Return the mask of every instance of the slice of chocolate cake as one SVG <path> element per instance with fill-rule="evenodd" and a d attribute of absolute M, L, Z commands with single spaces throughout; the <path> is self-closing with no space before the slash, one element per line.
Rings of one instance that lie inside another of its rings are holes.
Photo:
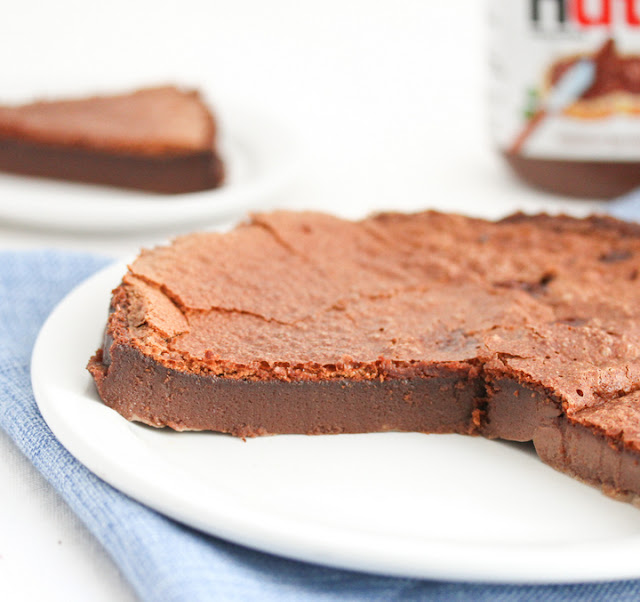
<path fill-rule="evenodd" d="M 18 106 L 0 106 L 0 171 L 115 186 L 164 193 L 182 193 L 213 188 L 222 184 L 224 171 L 222 162 L 215 145 L 216 127 L 212 115 L 197 93 L 168 86 L 141 90 L 128 94 L 36 103 Z"/>
<path fill-rule="evenodd" d="M 171 245 L 141 252 L 113 294 L 104 345 L 88 364 L 103 401 L 129 419 L 176 429 L 216 430 L 243 437 L 279 433 L 350 433 L 394 430 L 433 433 L 460 433 L 519 441 L 532 440 L 542 460 L 620 498 L 640 496 L 640 228 L 604 216 L 581 220 L 565 217 L 515 215 L 498 223 L 430 212 L 413 215 L 383 214 L 356 223 L 321 214 L 280 212 L 257 216 L 228 234 L 204 233 L 179 238 Z"/>

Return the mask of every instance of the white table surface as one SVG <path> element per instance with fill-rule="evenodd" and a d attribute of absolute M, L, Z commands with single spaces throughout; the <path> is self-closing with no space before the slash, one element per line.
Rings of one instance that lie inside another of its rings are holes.
<path fill-rule="evenodd" d="M 270 0 L 237 0 L 161 2 L 115 0 L 99 3 L 64 0 L 48 4 L 29 0 L 5 6 L 0 32 L 0 103 L 39 96 L 126 89 L 146 84 L 173 82 L 202 86 L 224 95 L 258 105 L 287 124 L 300 140 L 307 162 L 295 186 L 265 207 L 314 208 L 354 216 L 381 209 L 412 210 L 432 208 L 498 216 L 516 209 L 562 211 L 584 214 L 598 208 L 598 204 L 557 198 L 530 190 L 514 180 L 491 149 L 487 130 L 485 26 L 484 2 L 477 0 L 434 1 L 426 0 Z M 134 600 L 134 595 L 104 551 L 4 434 L 0 435 L 0 600 Z M 0 248 L 50 247 L 92 251 L 120 258 L 176 234 L 178 230 L 106 235 L 41 230 L 0 221 Z"/>

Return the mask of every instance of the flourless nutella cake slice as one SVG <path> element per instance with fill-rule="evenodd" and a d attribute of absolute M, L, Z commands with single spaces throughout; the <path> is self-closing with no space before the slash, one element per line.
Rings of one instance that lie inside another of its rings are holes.
<path fill-rule="evenodd" d="M 18 106 L 0 106 L 0 170 L 13 173 L 116 186 L 165 193 L 180 193 L 214 188 L 222 183 L 224 175 L 223 163 L 216 149 L 216 126 L 213 116 L 196 91 L 187 91 L 168 86 L 140 90 L 127 94 L 48 102 L 44 101 Z"/>
<path fill-rule="evenodd" d="M 353 433 L 391 430 L 467 434 L 533 443 L 542 460 L 615 496 L 635 498 L 640 492 L 640 227 L 599 216 L 581 220 L 565 217 L 515 215 L 498 223 L 432 212 L 411 215 L 383 214 L 354 223 L 323 214 L 279 212 L 257 216 L 230 232 L 193 234 L 139 255 L 113 295 L 104 344 L 88 364 L 103 401 L 129 419 L 180 430 L 214 430 L 244 437 L 280 433 Z"/>

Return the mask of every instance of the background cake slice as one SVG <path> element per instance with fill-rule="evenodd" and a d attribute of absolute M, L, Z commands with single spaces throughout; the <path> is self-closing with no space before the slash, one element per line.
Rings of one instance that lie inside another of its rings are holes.
<path fill-rule="evenodd" d="M 187 91 L 168 86 L 140 90 L 127 94 L 73 100 L 45 101 L 18 106 L 0 106 L 0 170 L 13 173 L 101 184 L 166 193 L 179 193 L 213 188 L 222 184 L 224 173 L 223 164 L 216 148 L 216 126 L 213 116 L 196 91 Z"/>
<path fill-rule="evenodd" d="M 114 293 L 103 346 L 88 365 L 103 401 L 131 420 L 182 430 L 212 430 L 243 436 L 284 433 L 351 433 L 389 430 L 469 434 L 518 441 L 532 441 L 543 461 L 618 496 L 640 496 L 640 303 L 640 227 L 601 217 L 579 220 L 566 217 L 516 215 L 499 222 L 428 212 L 413 215 L 383 214 L 356 223 L 317 213 L 279 212 L 258 216 L 227 234 L 205 233 L 178 238 L 171 245 L 141 252 Z"/>

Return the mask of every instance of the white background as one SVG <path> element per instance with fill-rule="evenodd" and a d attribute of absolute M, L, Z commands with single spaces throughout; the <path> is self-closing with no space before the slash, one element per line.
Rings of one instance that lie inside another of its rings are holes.
<path fill-rule="evenodd" d="M 306 167 L 294 188 L 264 206 L 315 207 L 354 216 L 376 209 L 417 209 L 429 207 L 498 216 L 516 208 L 585 211 L 598 206 L 539 194 L 515 182 L 490 147 L 487 129 L 484 6 L 479 0 L 269 0 L 138 2 L 119 0 L 96 2 L 62 0 L 50 3 L 29 1 L 4 6 L 0 29 L 0 102 L 77 93 L 116 91 L 146 84 L 174 82 L 203 87 L 215 105 L 216 94 L 254 104 L 285 122 L 301 142 Z M 132 594 L 100 547 L 4 435 L 0 435 L 0 600 L 129 600 Z M 45 246 L 102 252 L 117 257 L 170 237 L 175 231 L 98 235 L 33 229 L 0 221 L 0 247 L 24 248 Z"/>

